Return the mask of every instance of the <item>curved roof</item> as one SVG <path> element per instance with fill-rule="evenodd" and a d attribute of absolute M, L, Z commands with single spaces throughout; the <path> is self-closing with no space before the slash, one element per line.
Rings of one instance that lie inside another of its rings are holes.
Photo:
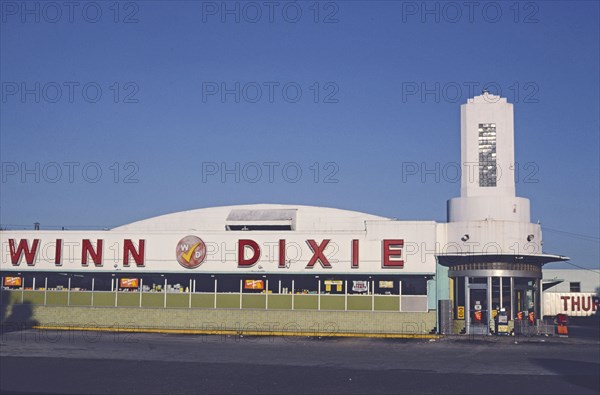
<path fill-rule="evenodd" d="M 252 204 L 204 208 L 167 214 L 123 225 L 112 229 L 114 231 L 179 231 L 183 230 L 206 231 L 222 231 L 227 230 L 228 226 L 234 227 L 253 226 L 288 226 L 297 231 L 350 231 L 365 230 L 365 221 L 389 221 L 389 218 L 353 211 L 331 208 L 311 206 L 275 204 Z"/>

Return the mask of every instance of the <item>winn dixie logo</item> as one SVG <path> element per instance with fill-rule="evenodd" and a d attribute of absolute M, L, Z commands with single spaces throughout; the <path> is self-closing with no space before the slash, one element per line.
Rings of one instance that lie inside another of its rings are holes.
<path fill-rule="evenodd" d="M 184 268 L 192 269 L 200 266 L 206 257 L 206 245 L 201 239 L 196 236 L 186 236 L 177 243 L 176 254 L 177 260 Z"/>
<path fill-rule="evenodd" d="M 182 238 L 176 245 L 175 258 L 180 265 L 188 270 L 200 267 L 211 255 L 213 261 L 221 246 L 221 263 L 237 263 L 237 269 L 250 268 L 265 260 L 276 263 L 278 269 L 289 269 L 292 262 L 302 262 L 306 269 L 320 268 L 325 269 L 332 269 L 332 265 L 343 262 L 333 257 L 343 246 L 328 239 L 316 240 L 306 238 L 304 250 L 299 242 L 288 242 L 282 239 L 259 243 L 251 239 L 239 239 L 233 242 L 237 246 L 232 250 L 223 243 L 209 242 L 210 250 L 202 239 L 192 234 Z M 171 260 L 161 256 L 146 257 L 148 240 L 142 239 L 135 241 L 131 239 L 124 239 L 122 244 L 112 241 L 84 239 L 80 241 L 66 241 L 62 239 L 45 240 L 43 244 L 41 239 L 8 239 L 8 243 L 2 243 L 2 250 L 10 253 L 2 257 L 3 264 L 10 260 L 13 267 L 19 267 L 24 261 L 28 267 L 34 268 L 40 262 L 45 265 L 51 264 L 58 268 L 79 264 L 83 267 L 102 268 L 107 262 L 107 269 L 117 268 L 119 260 L 125 268 L 132 266 L 142 268 L 146 267 L 146 261 L 163 261 L 168 260 L 167 265 L 175 264 Z M 381 243 L 381 268 L 403 269 L 405 261 L 405 239 L 383 239 Z M 360 246 L 360 239 L 352 239 L 347 245 L 350 260 L 344 261 L 352 269 L 358 269 L 361 263 Z M 227 259 L 232 253 L 236 255 L 236 261 Z M 152 267 L 156 270 L 165 268 L 159 266 Z M 288 249 L 295 251 L 294 258 Z M 370 259 L 363 255 L 362 260 Z M 308 249 L 308 254 L 303 254 Z"/>

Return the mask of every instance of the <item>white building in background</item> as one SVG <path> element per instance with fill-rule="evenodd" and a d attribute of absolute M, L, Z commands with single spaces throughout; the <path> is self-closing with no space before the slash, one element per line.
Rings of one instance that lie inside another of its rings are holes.
<path fill-rule="evenodd" d="M 600 314 L 600 270 L 580 269 L 545 269 L 543 273 L 543 290 L 544 312 L 548 315 L 555 315 L 561 313 L 573 316 L 588 316 Z"/>
<path fill-rule="evenodd" d="M 2 251 L 0 266 L 3 278 L 20 279 L 20 287 L 51 287 L 66 278 L 58 274 L 78 273 L 79 289 L 118 289 L 117 280 L 133 278 L 146 285 L 164 282 L 164 289 L 175 282 L 191 292 L 244 292 L 243 284 L 260 284 L 259 289 L 267 293 L 294 293 L 300 290 L 308 293 L 385 295 L 398 298 L 398 304 L 385 303 L 380 306 L 400 312 L 429 312 L 438 309 L 438 301 L 451 300 L 453 319 L 465 320 L 466 332 L 487 331 L 494 311 L 504 307 L 512 319 L 521 311 L 533 311 L 540 318 L 543 306 L 541 290 L 542 264 L 568 258 L 542 253 L 542 234 L 540 225 L 531 223 L 529 200 L 515 196 L 515 179 L 513 107 L 503 98 L 484 92 L 461 106 L 461 153 L 462 173 L 460 197 L 448 200 L 448 222 L 404 221 L 331 208 L 267 204 L 208 208 L 175 213 L 140 221 L 105 231 L 1 231 L 0 236 Z M 374 298 L 370 308 L 376 311 Z"/>

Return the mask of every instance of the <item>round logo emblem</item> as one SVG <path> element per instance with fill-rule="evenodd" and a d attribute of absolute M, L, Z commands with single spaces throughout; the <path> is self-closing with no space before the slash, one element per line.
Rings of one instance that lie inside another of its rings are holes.
<path fill-rule="evenodd" d="M 195 268 L 201 265 L 206 256 L 206 244 L 198 237 L 189 235 L 179 241 L 176 248 L 176 254 L 177 260 L 183 267 L 191 269 Z"/>

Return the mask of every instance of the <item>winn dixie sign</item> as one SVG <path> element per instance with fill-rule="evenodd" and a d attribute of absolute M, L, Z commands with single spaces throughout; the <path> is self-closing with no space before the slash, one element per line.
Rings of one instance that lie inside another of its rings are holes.
<path fill-rule="evenodd" d="M 358 272 L 382 269 L 421 272 L 435 271 L 435 259 L 433 254 L 429 254 L 433 262 L 422 262 L 421 254 L 412 256 L 412 267 L 408 270 L 405 240 L 401 238 L 376 240 L 367 240 L 345 236 L 337 238 L 302 238 L 269 240 L 267 235 L 261 238 L 231 238 L 215 241 L 208 237 L 202 238 L 195 235 L 180 236 L 168 235 L 154 235 L 144 238 L 83 238 L 76 241 L 57 238 L 2 238 L 2 270 L 56 270 L 67 271 L 106 270 L 185 272 L 192 271 L 223 272 L 234 272 L 246 269 L 250 271 L 283 271 L 298 272 L 313 271 Z M 431 266 L 426 271 L 425 266 Z"/>

